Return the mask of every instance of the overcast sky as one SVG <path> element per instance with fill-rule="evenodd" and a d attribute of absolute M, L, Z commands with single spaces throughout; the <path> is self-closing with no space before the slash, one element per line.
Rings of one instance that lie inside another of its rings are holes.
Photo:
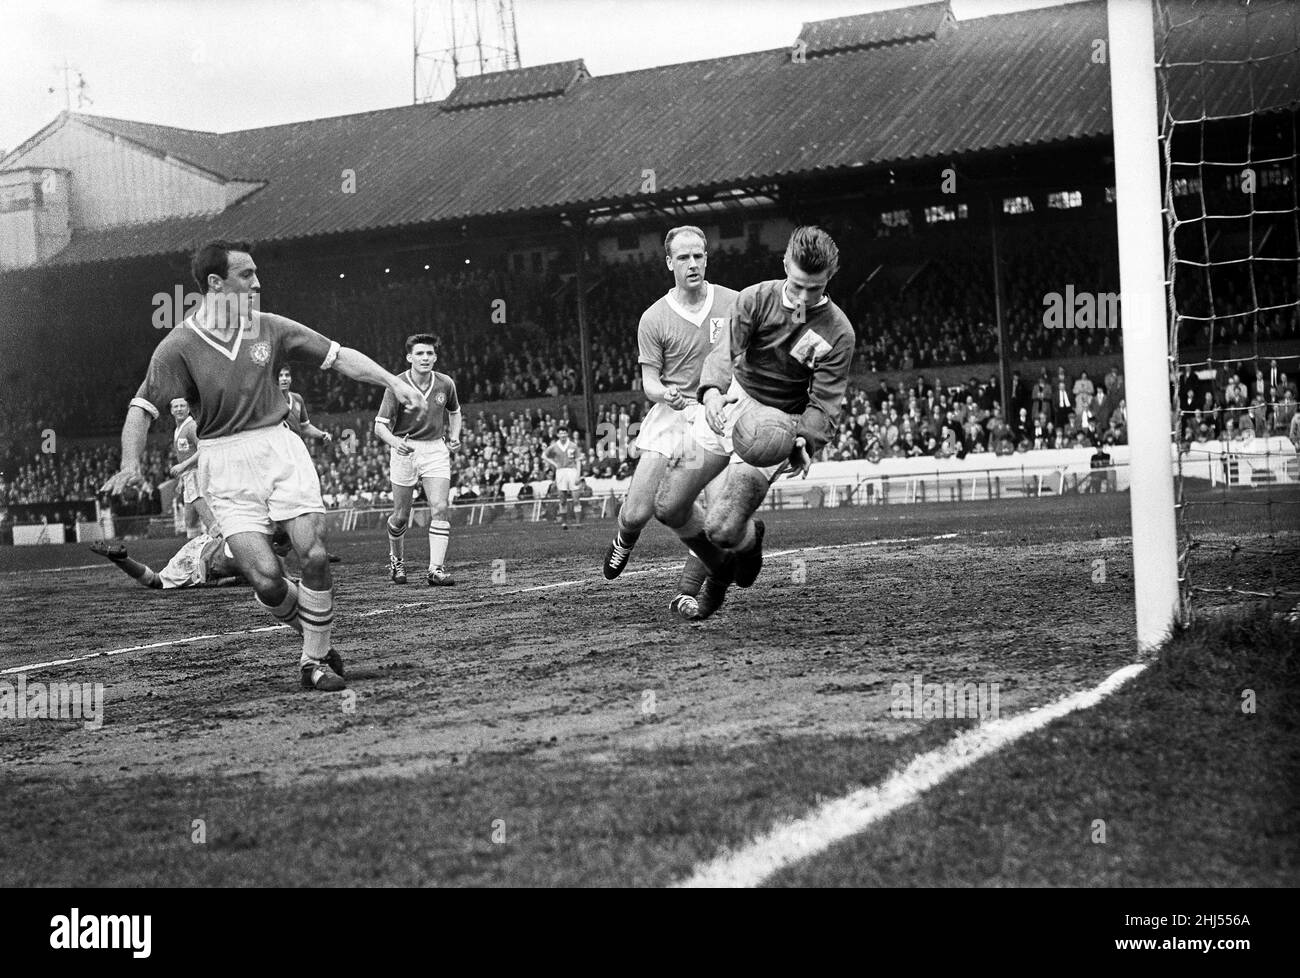
<path fill-rule="evenodd" d="M 3 30 L 0 34 L 0 149 L 12 149 L 53 119 L 65 104 L 62 64 L 73 65 L 86 81 L 89 113 L 210 131 L 226 131 L 409 104 L 412 99 L 412 0 L 4 0 Z M 580 58 L 595 75 L 786 46 L 796 38 L 802 22 L 909 5 L 906 0 L 515 0 L 518 40 L 523 66 Z M 1053 4 L 1059 0 L 952 0 L 959 19 Z M 427 25 L 422 47 L 437 48 L 442 15 Z M 445 7 L 445 0 L 417 0 L 420 10 Z"/>

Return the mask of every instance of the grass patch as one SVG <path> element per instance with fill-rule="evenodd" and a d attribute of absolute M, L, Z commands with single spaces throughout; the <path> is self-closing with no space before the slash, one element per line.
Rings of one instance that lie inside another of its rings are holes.
<path fill-rule="evenodd" d="M 1283 887 L 1300 883 L 1300 809 L 1297 773 L 1300 769 L 1300 666 L 1300 630 L 1260 612 L 1226 618 L 1175 637 L 1148 671 L 1094 709 L 1063 718 L 929 792 L 918 803 L 824 853 L 772 877 L 769 886 L 1162 886 Z"/>

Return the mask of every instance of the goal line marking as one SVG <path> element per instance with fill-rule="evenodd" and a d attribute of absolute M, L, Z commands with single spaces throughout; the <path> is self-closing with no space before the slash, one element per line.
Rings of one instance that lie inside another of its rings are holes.
<path fill-rule="evenodd" d="M 963 732 L 943 746 L 914 758 L 906 767 L 874 787 L 860 789 L 838 799 L 823 804 L 802 819 L 784 821 L 746 845 L 698 866 L 690 877 L 675 886 L 689 888 L 730 888 L 755 887 L 780 870 L 824 851 L 835 844 L 857 834 L 914 801 L 952 775 L 1071 712 L 1090 708 L 1147 669 L 1146 663 L 1135 663 L 1117 670 L 1095 688 L 1071 694 L 1048 705 L 1009 718 L 992 721 Z"/>

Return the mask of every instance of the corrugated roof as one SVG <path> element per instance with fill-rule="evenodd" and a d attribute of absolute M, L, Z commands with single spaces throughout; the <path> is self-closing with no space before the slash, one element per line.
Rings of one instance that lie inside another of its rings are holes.
<path fill-rule="evenodd" d="M 644 201 L 645 171 L 652 170 L 658 194 L 680 194 L 877 165 L 1107 136 L 1110 131 L 1109 67 L 1090 61 L 1094 39 L 1107 38 L 1104 2 L 1097 1 L 959 22 L 934 41 L 873 47 L 791 62 L 789 48 L 592 78 L 570 87 L 564 96 L 487 105 L 470 111 L 445 111 L 440 104 L 419 105 L 219 135 L 220 159 L 237 162 L 241 176 L 267 181 L 264 188 L 219 214 L 74 235 L 72 243 L 51 262 L 61 264 L 186 251 L 198 237 L 219 235 L 263 242 Z M 1185 31 L 1192 54 L 1247 47 L 1257 55 L 1285 51 L 1295 31 L 1294 8 L 1252 9 L 1216 24 L 1213 33 Z M 1295 103 L 1300 62 L 1294 53 L 1261 63 L 1247 84 L 1240 73 L 1210 68 L 1213 111 Z M 185 148 L 171 129 L 172 145 L 196 153 L 212 144 L 202 132 Z M 342 172 L 356 173 L 356 193 L 343 193 Z M 1179 98 L 1200 99 L 1200 83 Z M 1268 37 L 1241 38 L 1252 27 Z"/>
<path fill-rule="evenodd" d="M 69 113 L 70 117 L 92 127 L 184 161 L 225 179 L 232 179 L 243 175 L 230 173 L 231 158 L 223 148 L 224 135 L 218 133 L 199 131 L 80 113 Z"/>
<path fill-rule="evenodd" d="M 578 81 L 589 76 L 584 62 L 580 59 L 511 70 L 493 72 L 460 80 L 454 89 L 440 104 L 442 109 L 449 111 L 465 108 L 562 95 Z"/>
<path fill-rule="evenodd" d="M 911 41 L 934 40 L 945 26 L 949 26 L 954 21 L 948 0 L 871 14 L 857 15 L 805 23 L 799 36 L 809 56 Z"/>

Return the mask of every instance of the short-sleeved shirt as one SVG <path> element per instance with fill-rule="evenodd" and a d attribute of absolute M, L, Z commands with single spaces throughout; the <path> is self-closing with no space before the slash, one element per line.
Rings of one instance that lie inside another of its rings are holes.
<path fill-rule="evenodd" d="M 709 352 L 729 328 L 732 310 L 738 293 L 725 287 L 707 284 L 705 302 L 698 312 L 692 313 L 679 304 L 671 291 L 659 299 L 644 312 L 638 326 L 639 363 L 659 368 L 661 381 L 666 385 L 675 385 L 686 396 L 696 398 L 703 363 Z"/>
<path fill-rule="evenodd" d="M 391 390 L 386 390 L 375 422 L 388 426 L 394 435 L 418 441 L 444 438 L 448 425 L 448 414 L 460 412 L 455 383 L 449 375 L 434 371 L 428 384 L 422 386 L 416 381 L 413 371 L 409 369 L 400 376 L 424 395 L 427 404 L 414 411 L 401 404 Z"/>
<path fill-rule="evenodd" d="M 166 336 L 153 353 L 145 380 L 130 403 L 157 417 L 169 407 L 171 400 L 179 396 L 197 405 L 195 418 L 199 440 L 228 436 L 238 432 L 277 425 L 284 421 L 289 409 L 274 372 L 276 363 L 282 359 L 313 363 L 325 370 L 333 365 L 340 346 L 319 333 L 286 317 L 263 312 L 252 312 L 249 323 L 226 342 L 200 326 L 194 317 L 188 318 Z"/>
<path fill-rule="evenodd" d="M 545 457 L 555 462 L 558 468 L 578 468 L 578 454 L 579 450 L 576 441 L 570 440 L 566 446 L 557 441 L 551 444 L 545 451 Z"/>
<path fill-rule="evenodd" d="M 192 415 L 186 417 L 184 421 L 176 427 L 173 437 L 173 447 L 179 463 L 184 463 L 196 453 L 198 448 L 196 423 Z"/>
<path fill-rule="evenodd" d="M 291 391 L 286 393 L 286 402 L 289 408 L 289 412 L 285 419 L 292 430 L 301 437 L 303 436 L 303 427 L 310 424 L 305 400 L 301 394 Z"/>

